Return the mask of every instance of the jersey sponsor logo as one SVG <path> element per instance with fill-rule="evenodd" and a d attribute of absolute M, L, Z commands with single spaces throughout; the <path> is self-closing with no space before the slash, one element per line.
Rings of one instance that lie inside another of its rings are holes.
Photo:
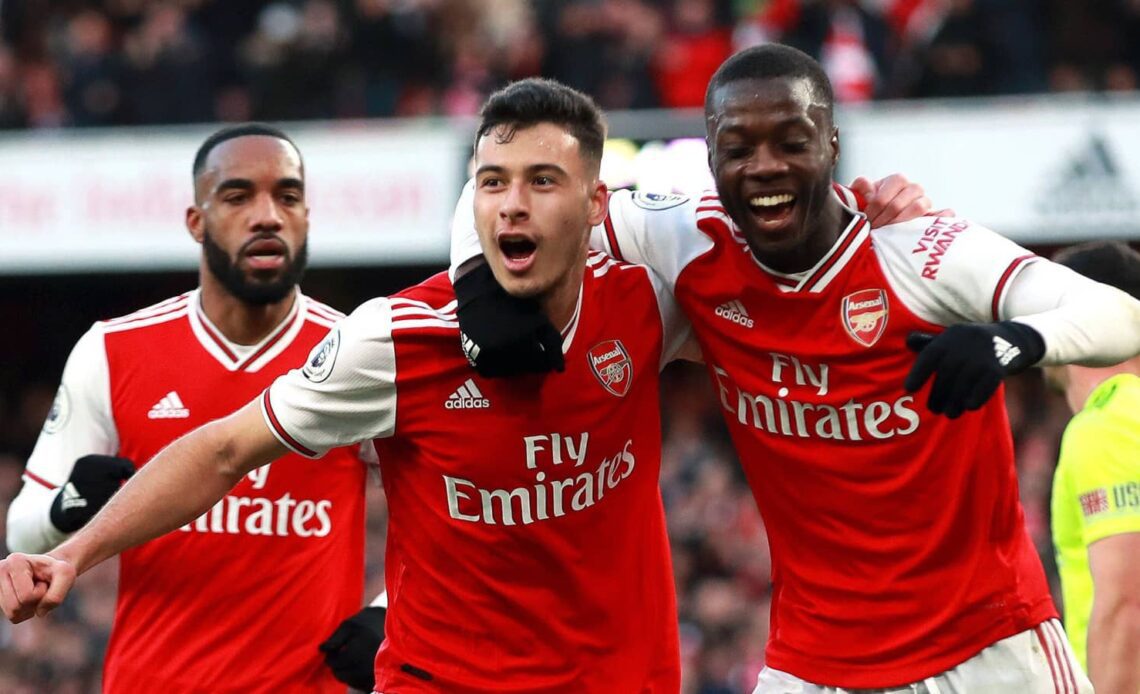
<path fill-rule="evenodd" d="M 340 334 L 338 329 L 334 328 L 328 334 L 310 353 L 309 357 L 302 369 L 302 373 L 310 382 L 319 383 L 325 381 L 331 374 L 339 349 Z"/>
<path fill-rule="evenodd" d="M 483 395 L 473 379 L 469 378 L 447 398 L 444 404 L 445 409 L 485 409 L 490 407 L 490 400 Z"/>
<path fill-rule="evenodd" d="M 65 384 L 61 384 L 56 394 L 43 426 L 44 433 L 53 434 L 61 430 L 68 420 L 71 412 L 71 408 L 69 392 Z"/>
<path fill-rule="evenodd" d="M 822 396 L 829 392 L 828 365 L 820 363 L 814 367 L 793 357 L 773 353 L 773 394 L 750 393 L 739 387 L 725 369 L 712 365 L 720 402 L 731 419 L 744 426 L 774 435 L 807 439 L 843 441 L 881 440 L 910 435 L 918 430 L 921 420 L 914 408 L 914 397 L 906 394 L 892 402 L 881 400 L 862 401 L 851 398 L 841 404 L 811 402 L 790 397 L 793 392 L 804 393 L 806 397 Z M 784 373 L 793 369 L 794 380 L 786 379 Z"/>
<path fill-rule="evenodd" d="M 927 253 L 928 256 L 921 271 L 921 276 L 928 280 L 936 280 L 943 257 L 959 234 L 967 229 L 970 225 L 966 221 L 940 217 L 935 219 L 934 223 L 924 231 L 916 246 L 911 252 L 912 254 Z"/>
<path fill-rule="evenodd" d="M 628 393 L 632 379 L 632 361 L 620 340 L 607 340 L 597 344 L 587 352 L 587 358 L 594 375 L 605 389 L 612 394 L 619 397 L 623 397 Z"/>
<path fill-rule="evenodd" d="M 331 513 L 333 501 L 325 499 L 314 500 L 293 498 L 288 492 L 276 499 L 235 495 L 228 495 L 194 521 L 179 528 L 183 532 L 191 532 L 215 534 L 287 537 L 327 537 L 332 529 Z"/>
<path fill-rule="evenodd" d="M 527 469 L 534 473 L 533 484 L 509 488 L 487 489 L 472 480 L 446 475 L 442 475 L 449 516 L 453 519 L 467 522 L 507 526 L 526 525 L 584 511 L 603 501 L 606 492 L 614 489 L 633 474 L 636 464 L 632 439 L 627 440 L 620 450 L 602 458 L 596 468 L 585 467 L 589 434 L 584 432 L 577 437 L 558 435 L 524 437 L 527 453 Z"/>
<path fill-rule="evenodd" d="M 157 403 L 151 408 L 147 415 L 149 419 L 177 419 L 188 418 L 190 415 L 189 410 L 181 400 L 178 394 L 174 391 L 170 391 Z"/>
<path fill-rule="evenodd" d="M 631 198 L 632 202 L 640 208 L 650 211 L 660 211 L 670 209 L 678 206 L 684 203 L 688 200 L 687 196 L 672 194 L 661 194 L 638 191 L 634 191 Z"/>
<path fill-rule="evenodd" d="M 889 307 L 886 292 L 881 289 L 866 289 L 855 292 L 844 297 L 841 304 L 841 321 L 849 336 L 862 346 L 867 347 L 873 346 L 883 334 L 889 318 Z"/>
<path fill-rule="evenodd" d="M 715 315 L 724 318 L 729 321 L 743 326 L 751 329 L 754 325 L 754 321 L 749 315 L 745 307 L 740 300 L 732 300 L 718 306 L 715 310 Z"/>
<path fill-rule="evenodd" d="M 1080 495 L 1078 500 L 1080 504 L 1082 514 L 1087 517 L 1099 514 L 1108 510 L 1108 497 L 1105 488 L 1098 488 Z"/>

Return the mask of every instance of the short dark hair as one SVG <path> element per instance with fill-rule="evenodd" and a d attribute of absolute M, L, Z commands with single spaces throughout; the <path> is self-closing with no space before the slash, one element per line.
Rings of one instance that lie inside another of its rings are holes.
<path fill-rule="evenodd" d="M 711 78 L 706 92 L 705 105 L 706 113 L 711 113 L 714 93 L 719 89 L 732 82 L 744 80 L 778 78 L 802 78 L 808 80 L 816 94 L 824 101 L 829 118 L 833 116 L 834 94 L 830 81 L 820 64 L 806 53 L 786 45 L 770 43 L 747 48 L 733 55 L 723 62 Z"/>
<path fill-rule="evenodd" d="M 202 173 L 207 159 L 211 151 L 220 144 L 231 139 L 248 136 L 267 136 L 282 140 L 289 144 L 300 154 L 300 150 L 290 137 L 279 129 L 265 123 L 249 122 L 224 127 L 211 135 L 201 144 L 194 157 L 192 169 L 192 174 L 195 179 Z"/>
<path fill-rule="evenodd" d="M 1140 299 L 1140 253 L 1123 242 L 1099 241 L 1081 244 L 1065 248 L 1055 254 L 1052 261 L 1070 268 L 1080 274 L 1098 282 L 1115 287 L 1129 294 L 1135 298 Z"/>
<path fill-rule="evenodd" d="M 606 126 L 603 114 L 591 97 L 556 81 L 542 78 L 526 78 L 512 83 L 490 95 L 480 113 L 481 120 L 475 140 L 476 144 L 493 130 L 503 127 L 503 141 L 510 141 L 516 132 L 542 123 L 551 123 L 562 127 L 577 139 L 581 153 L 596 163 L 601 161 L 606 135 Z"/>

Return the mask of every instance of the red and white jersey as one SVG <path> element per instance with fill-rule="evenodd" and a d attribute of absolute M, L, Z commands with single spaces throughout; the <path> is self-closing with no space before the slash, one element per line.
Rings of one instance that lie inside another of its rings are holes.
<path fill-rule="evenodd" d="M 389 603 L 385 641 L 375 662 L 378 692 L 677 692 L 680 688 L 677 619 L 669 549 L 658 483 L 660 461 L 659 370 L 688 332 L 670 297 L 646 270 L 591 253 L 574 317 L 564 331 L 565 372 L 508 379 L 485 379 L 469 367 L 460 349 L 454 290 L 443 273 L 392 297 L 368 301 L 337 326 L 304 368 L 278 379 L 261 400 L 267 421 L 280 440 L 301 455 L 318 456 L 330 447 L 375 437 L 390 510 L 385 571 Z"/>
<path fill-rule="evenodd" d="M 316 648 L 344 619 L 359 610 L 363 586 L 364 492 L 367 471 L 355 449 L 336 449 L 319 463 L 291 454 L 249 473 L 224 499 L 192 524 L 121 554 L 118 607 L 103 669 L 106 692 L 275 692 L 343 692 Z M 68 480 L 75 459 L 89 453 L 121 455 L 141 466 L 176 438 L 233 411 L 258 396 L 278 375 L 301 363 L 341 314 L 297 292 L 293 310 L 277 329 L 256 346 L 229 343 L 201 312 L 197 290 L 118 319 L 96 323 L 78 342 L 69 359 L 57 399 L 27 466 L 25 492 L 47 498 L 27 541 L 43 552 L 65 538 L 49 525 L 47 510 L 57 488 Z"/>
<path fill-rule="evenodd" d="M 873 231 L 855 207 L 848 207 L 850 222 L 829 253 L 808 271 L 788 276 L 760 266 L 714 194 L 691 199 L 623 192 L 611 196 L 609 219 L 597 235 L 611 254 L 654 267 L 672 287 L 698 338 L 716 395 L 770 536 L 774 589 L 767 664 L 815 683 L 852 688 L 879 688 L 911 683 L 956 666 L 992 643 L 1056 616 L 1040 562 L 1027 534 L 1019 501 L 1011 436 L 1000 391 L 980 410 L 951 421 L 926 409 L 927 389 L 911 395 L 901 385 L 915 358 L 903 342 L 914 329 L 935 332 L 954 322 L 1003 320 L 1022 311 L 1007 305 L 1010 283 L 1039 259 L 1007 240 L 966 220 L 927 217 Z M 844 204 L 855 205 L 846 190 L 836 189 Z"/>

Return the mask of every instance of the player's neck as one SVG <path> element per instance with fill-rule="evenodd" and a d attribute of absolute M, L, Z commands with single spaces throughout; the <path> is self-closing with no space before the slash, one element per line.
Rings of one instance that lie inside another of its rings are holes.
<path fill-rule="evenodd" d="M 563 331 L 572 319 L 577 306 L 585 271 L 585 262 L 577 265 L 562 283 L 540 299 L 541 308 L 556 329 Z"/>
<path fill-rule="evenodd" d="M 1140 376 L 1140 358 L 1134 358 L 1111 367 L 1101 368 L 1084 367 L 1076 365 L 1069 365 L 1065 390 L 1066 402 L 1074 413 L 1082 411 L 1092 392 L 1100 385 L 1113 376 L 1126 373 Z"/>
<path fill-rule="evenodd" d="M 278 302 L 264 305 L 256 305 L 245 302 L 232 295 L 216 282 L 204 281 L 201 285 L 201 308 L 206 317 L 223 335 L 228 341 L 241 345 L 254 345 L 266 337 L 284 320 L 291 310 L 296 299 L 297 291 L 290 291 L 284 299 Z"/>
<path fill-rule="evenodd" d="M 754 248 L 753 253 L 764 266 L 783 273 L 791 274 L 805 271 L 814 267 L 831 249 L 850 221 L 848 214 L 833 195 L 829 195 L 814 223 L 809 222 L 810 228 L 802 243 L 783 252 L 771 252 L 757 253 Z"/>

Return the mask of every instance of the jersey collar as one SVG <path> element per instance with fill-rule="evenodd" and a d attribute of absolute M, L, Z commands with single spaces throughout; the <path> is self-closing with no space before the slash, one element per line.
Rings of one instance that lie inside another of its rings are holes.
<path fill-rule="evenodd" d="M 299 289 L 294 288 L 295 298 L 291 310 L 267 336 L 254 345 L 242 345 L 228 340 L 206 315 L 201 306 L 201 289 L 195 289 L 190 296 L 191 309 L 188 313 L 191 328 L 202 347 L 228 371 L 256 372 L 287 348 L 303 327 L 306 311 L 304 305 L 306 299 Z"/>

